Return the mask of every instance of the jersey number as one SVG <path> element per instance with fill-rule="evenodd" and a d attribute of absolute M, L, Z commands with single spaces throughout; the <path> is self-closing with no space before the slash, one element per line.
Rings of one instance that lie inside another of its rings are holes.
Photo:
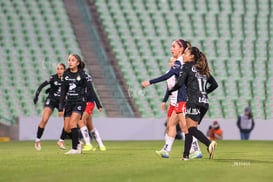
<path fill-rule="evenodd" d="M 201 93 L 206 92 L 206 86 L 207 80 L 206 79 L 198 78 L 198 81 L 199 89 Z"/>

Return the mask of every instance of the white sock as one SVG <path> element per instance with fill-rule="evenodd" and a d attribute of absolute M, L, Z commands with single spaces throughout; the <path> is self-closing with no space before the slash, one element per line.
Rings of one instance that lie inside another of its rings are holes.
<path fill-rule="evenodd" d="M 172 150 L 172 146 L 175 139 L 174 137 L 171 137 L 166 134 L 165 135 L 165 144 L 163 148 L 165 151 L 170 152 Z"/>
<path fill-rule="evenodd" d="M 81 128 L 80 127 L 81 133 L 82 135 L 86 145 L 90 145 L 91 143 L 90 144 L 90 139 L 88 130 L 86 126 L 85 126 Z"/>
<path fill-rule="evenodd" d="M 193 135 L 192 145 L 191 146 L 190 153 L 197 151 L 201 151 L 198 143 L 198 141 Z"/>
<path fill-rule="evenodd" d="M 104 145 L 101 138 L 99 133 L 97 129 L 95 128 L 91 130 L 91 134 L 93 138 L 94 137 L 99 146 L 99 147 L 103 147 Z"/>
<path fill-rule="evenodd" d="M 36 137 L 35 142 L 40 142 L 40 140 L 41 139 L 37 138 Z"/>

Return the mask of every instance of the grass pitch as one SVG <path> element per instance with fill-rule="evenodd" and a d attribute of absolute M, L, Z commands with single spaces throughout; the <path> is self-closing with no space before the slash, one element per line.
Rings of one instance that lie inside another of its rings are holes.
<path fill-rule="evenodd" d="M 214 160 L 208 160 L 208 154 L 204 145 L 200 144 L 204 155 L 202 159 L 197 159 L 186 161 L 180 161 L 184 143 L 183 141 L 175 141 L 171 155 L 169 159 L 163 159 L 156 155 L 154 151 L 162 148 L 164 141 L 106 141 L 105 144 L 107 148 L 106 152 L 97 151 L 87 152 L 80 155 L 64 155 L 66 151 L 58 149 L 55 141 L 42 141 L 42 151 L 35 151 L 33 141 L 28 141 L 24 142 L 4 142 L 0 143 L 0 181 L 7 182 L 29 182 L 33 181 L 37 182 L 74 181 L 82 182 L 87 181 L 110 182 L 153 182 L 168 181 L 172 182 L 179 181 L 211 181 L 223 182 L 230 181 L 243 181 L 247 182 L 254 181 L 272 181 L 273 177 L 273 141 L 218 141 L 215 158 Z M 72 142 L 67 139 L 66 144 L 69 149 Z"/>

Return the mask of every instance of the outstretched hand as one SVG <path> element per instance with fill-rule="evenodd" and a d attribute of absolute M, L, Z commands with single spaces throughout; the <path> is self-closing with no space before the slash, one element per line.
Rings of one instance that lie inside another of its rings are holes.
<path fill-rule="evenodd" d="M 142 87 L 145 88 L 149 86 L 150 86 L 150 82 L 147 80 L 143 82 L 142 83 Z"/>

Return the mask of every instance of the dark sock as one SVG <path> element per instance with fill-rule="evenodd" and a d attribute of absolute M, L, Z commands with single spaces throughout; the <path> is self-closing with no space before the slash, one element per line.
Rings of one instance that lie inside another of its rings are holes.
<path fill-rule="evenodd" d="M 72 139 L 72 147 L 73 149 L 77 149 L 77 146 L 79 142 L 78 131 L 78 129 L 77 128 L 73 128 L 71 129 Z"/>
<path fill-rule="evenodd" d="M 42 137 L 44 130 L 44 128 L 41 128 L 39 126 L 37 132 L 36 137 L 40 139 Z"/>
<path fill-rule="evenodd" d="M 193 139 L 191 134 L 187 133 L 189 134 L 185 134 L 185 138 L 184 149 L 183 157 L 188 157 L 189 155 L 190 150 L 192 142 Z"/>
<path fill-rule="evenodd" d="M 72 133 L 71 132 L 67 133 L 66 131 L 66 133 L 69 139 L 72 139 Z"/>
<path fill-rule="evenodd" d="M 199 130 L 195 127 L 192 127 L 188 129 L 189 133 L 196 138 L 201 142 L 207 146 L 211 145 L 210 144 L 210 140 Z"/>
<path fill-rule="evenodd" d="M 64 127 L 63 129 L 60 137 L 60 139 L 65 140 L 67 134 L 65 130 L 64 131 Z"/>
<path fill-rule="evenodd" d="M 80 128 L 76 128 L 78 129 L 78 135 L 80 140 L 83 139 L 83 138 Z"/>

